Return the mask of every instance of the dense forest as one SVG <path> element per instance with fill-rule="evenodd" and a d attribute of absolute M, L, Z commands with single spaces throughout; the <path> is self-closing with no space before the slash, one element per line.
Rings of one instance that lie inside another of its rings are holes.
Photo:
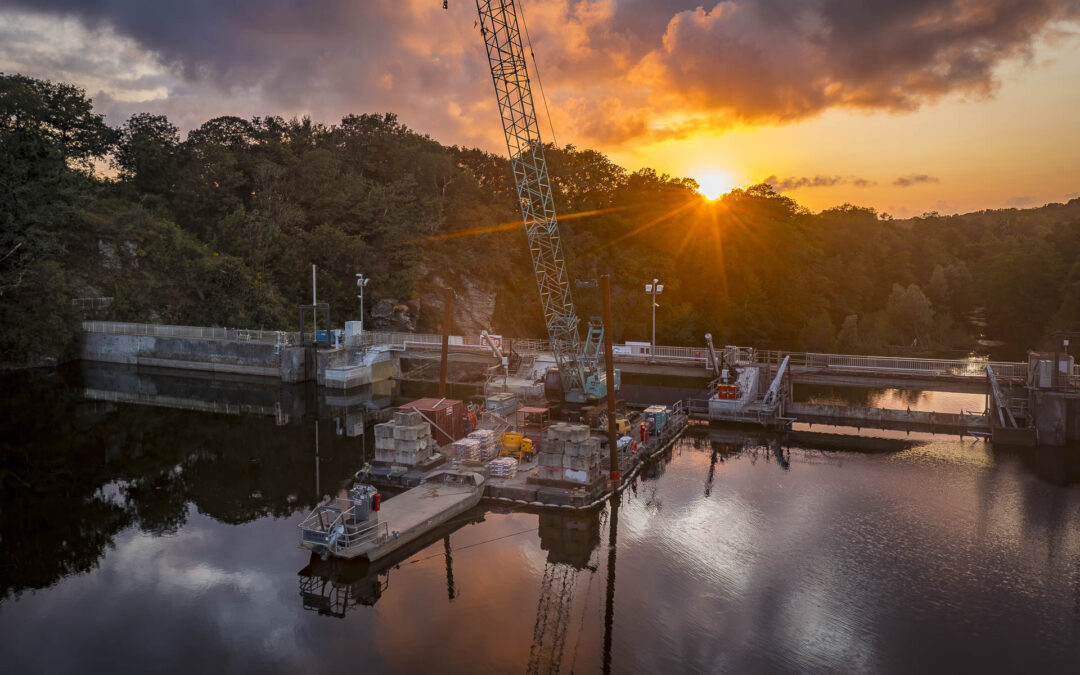
<path fill-rule="evenodd" d="M 89 298 L 113 298 L 92 316 L 101 319 L 295 330 L 298 304 L 310 301 L 310 265 L 319 266 L 319 299 L 330 303 L 335 325 L 360 313 L 354 282 L 357 271 L 371 277 L 364 303 L 368 322 L 380 300 L 414 316 L 417 330 L 434 330 L 440 317 L 430 300 L 444 284 L 458 291 L 463 311 L 478 292 L 495 300 L 486 318 L 494 332 L 509 336 L 543 336 L 544 329 L 508 162 L 504 157 L 469 148 L 447 147 L 402 125 L 393 114 L 351 115 L 330 126 L 305 119 L 217 117 L 182 137 L 162 115 L 138 114 L 112 129 L 79 87 L 0 73 L 0 364 L 29 365 L 70 357 Z M 612 274 L 616 340 L 648 340 L 650 312 L 642 284 L 656 276 L 666 283 L 658 312 L 658 343 L 697 345 L 709 331 L 723 343 L 822 351 L 936 354 L 973 350 L 981 334 L 1005 343 L 994 356 L 1016 358 L 1060 330 L 1080 330 L 1080 199 L 1027 210 L 1011 209 L 898 220 L 850 203 L 814 214 L 766 184 L 736 190 L 713 202 L 698 195 L 695 182 L 644 169 L 630 173 L 594 150 L 549 146 L 546 150 L 571 278 L 582 281 Z M 597 290 L 583 286 L 574 292 L 581 316 L 599 314 Z"/>

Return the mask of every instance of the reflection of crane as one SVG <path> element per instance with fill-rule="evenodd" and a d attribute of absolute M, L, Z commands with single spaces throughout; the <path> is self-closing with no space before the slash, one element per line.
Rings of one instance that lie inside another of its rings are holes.
<path fill-rule="evenodd" d="M 718 458 L 718 449 L 715 443 L 712 449 L 709 468 L 704 493 L 704 495 L 707 499 L 710 495 L 714 480 L 716 466 Z"/>
<path fill-rule="evenodd" d="M 577 403 L 604 398 L 607 393 L 606 375 L 598 366 L 604 330 L 601 321 L 591 320 L 584 344 L 578 330 L 579 320 L 572 301 L 570 282 L 562 249 L 554 203 L 530 84 L 517 13 L 513 0 L 477 0 L 481 31 L 485 44 L 531 255 L 548 334 L 557 367 L 557 375 L 548 374 L 548 390 L 559 388 L 565 401 Z M 619 374 L 616 370 L 612 390 L 619 388 Z"/>
<path fill-rule="evenodd" d="M 572 514 L 541 512 L 538 517 L 541 548 L 548 553 L 540 590 L 533 638 L 526 671 L 530 673 L 558 673 L 561 668 L 569 630 L 579 572 L 585 570 L 593 574 L 598 570 L 592 559 L 597 554 L 603 517 L 601 513 Z M 585 620 L 584 615 L 594 577 L 590 576 L 581 611 L 582 615 L 571 657 L 570 669 L 572 670 Z"/>
<path fill-rule="evenodd" d="M 548 562 L 545 567 L 537 610 L 533 641 L 530 650 L 527 672 L 531 674 L 543 672 L 557 673 L 560 668 L 570 621 L 574 590 L 577 582 L 578 569 L 569 564 Z M 545 649 L 543 644 L 550 639 L 549 647 Z"/>

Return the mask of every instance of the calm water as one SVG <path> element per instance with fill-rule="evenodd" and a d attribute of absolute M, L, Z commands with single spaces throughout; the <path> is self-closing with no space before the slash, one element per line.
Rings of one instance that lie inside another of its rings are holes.
<path fill-rule="evenodd" d="M 221 381 L 133 376 L 130 371 L 97 369 L 62 376 L 7 376 L 0 425 L 0 668 L 5 672 L 378 672 L 738 672 L 1078 672 L 1080 661 L 1080 451 L 998 451 L 981 441 L 934 438 L 924 441 L 875 440 L 873 452 L 837 451 L 831 438 L 797 434 L 797 441 L 713 429 L 685 439 L 624 494 L 620 504 L 581 518 L 504 509 L 476 511 L 387 569 L 321 564 L 296 546 L 296 523 L 320 496 L 345 481 L 365 458 L 362 415 L 387 392 L 333 398 L 310 390 L 244 389 Z M 193 406 L 199 402 L 233 414 L 155 407 L 145 403 Z M 100 400 L 108 391 L 137 395 L 142 404 Z"/>

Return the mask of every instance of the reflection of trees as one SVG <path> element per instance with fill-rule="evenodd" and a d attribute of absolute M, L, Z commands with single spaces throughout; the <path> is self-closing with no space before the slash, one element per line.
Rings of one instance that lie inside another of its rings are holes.
<path fill-rule="evenodd" d="M 796 384 L 793 389 L 793 400 L 833 405 L 845 405 L 857 407 L 881 407 L 880 400 L 885 394 L 892 394 L 902 405 L 913 406 L 927 396 L 927 392 L 919 390 L 889 389 L 858 387 Z"/>
<path fill-rule="evenodd" d="M 298 509 L 310 508 L 321 498 L 314 486 L 313 423 L 276 427 L 273 418 L 235 417 L 149 407 L 84 401 L 77 389 L 61 377 L 22 373 L 3 377 L 8 396 L 0 420 L 0 488 L 4 496 L 3 516 L 0 520 L 0 599 L 22 590 L 46 587 L 67 575 L 91 570 L 120 531 L 133 524 L 150 534 L 174 533 L 185 524 L 190 504 L 219 521 L 236 524 L 268 516 L 286 516 Z M 324 491 L 331 491 L 354 470 L 362 457 L 362 440 L 323 433 L 320 456 Z"/>

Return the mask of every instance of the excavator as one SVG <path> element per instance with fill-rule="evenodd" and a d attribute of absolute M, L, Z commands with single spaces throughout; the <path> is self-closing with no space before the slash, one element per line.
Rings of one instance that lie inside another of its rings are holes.
<path fill-rule="evenodd" d="M 557 364 L 544 375 L 545 393 L 549 401 L 577 405 L 597 402 L 619 390 L 620 371 L 614 370 L 614 382 L 609 384 L 600 362 L 605 327 L 597 317 L 589 320 L 584 342 L 579 331 L 579 320 L 571 294 L 571 282 L 567 271 L 529 76 L 517 8 L 513 0 L 476 0 L 480 31 L 484 41 L 542 307 L 549 340 Z"/>

